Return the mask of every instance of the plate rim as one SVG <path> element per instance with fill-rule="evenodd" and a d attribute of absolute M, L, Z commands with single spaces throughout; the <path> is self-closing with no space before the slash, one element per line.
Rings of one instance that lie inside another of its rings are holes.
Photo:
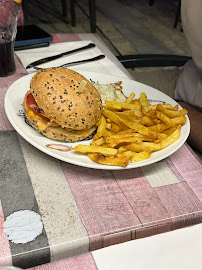
<path fill-rule="evenodd" d="M 70 158 L 66 158 L 56 153 L 51 151 L 45 146 L 42 148 L 39 144 L 28 137 L 22 131 L 15 123 L 9 112 L 8 103 L 9 102 L 8 97 L 13 88 L 17 84 L 21 81 L 29 79 L 31 80 L 35 73 L 30 73 L 16 80 L 8 89 L 5 96 L 4 101 L 4 106 L 7 117 L 13 127 L 21 137 L 23 137 L 26 141 L 39 150 L 50 156 L 73 165 L 80 166 L 93 169 L 112 170 L 134 169 L 153 164 L 162 160 L 166 158 L 176 152 L 186 141 L 189 135 L 190 131 L 190 121 L 188 115 L 186 115 L 187 121 L 186 123 L 188 131 L 183 140 L 179 144 L 178 139 L 174 144 L 178 142 L 178 146 L 166 154 L 162 158 L 161 156 L 155 159 L 156 160 L 151 160 L 147 159 L 145 165 L 145 161 L 136 162 L 125 167 L 113 166 L 98 164 L 92 161 L 89 163 L 85 163 L 82 161 L 75 161 Z M 90 80 L 89 77 L 95 74 L 95 76 L 105 76 L 113 78 L 117 80 L 119 77 L 119 81 L 127 81 L 149 88 L 158 92 L 162 95 L 171 100 L 176 104 L 178 104 L 181 109 L 182 107 L 176 101 L 164 93 L 152 87 L 132 79 L 108 74 L 92 72 L 88 71 L 80 71 L 74 70 L 84 75 L 88 79 Z M 57 141 L 51 140 L 57 144 L 63 144 L 65 143 Z M 47 138 L 40 134 L 31 127 L 38 135 Z M 81 141 L 80 144 L 87 141 Z M 27 90 L 26 89 L 25 94 Z"/>

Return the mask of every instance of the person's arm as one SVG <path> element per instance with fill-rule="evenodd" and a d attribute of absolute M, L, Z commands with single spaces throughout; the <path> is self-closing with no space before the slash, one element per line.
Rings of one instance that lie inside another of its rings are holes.
<path fill-rule="evenodd" d="M 188 144 L 194 149 L 195 149 L 199 152 L 202 153 L 202 113 L 201 111 L 186 103 L 181 101 L 177 102 L 184 108 L 188 111 L 188 116 L 190 120 L 191 125 L 190 134 L 187 140 Z"/>
<path fill-rule="evenodd" d="M 175 99 L 182 101 L 179 102 L 181 106 L 187 109 L 191 125 L 191 129 L 188 141 L 189 145 L 194 148 L 200 152 L 202 152 L 202 115 L 201 111 L 202 107 L 202 34 L 201 36 L 202 28 L 202 0 L 181 0 L 181 17 L 183 29 L 184 34 L 193 60 L 187 62 L 183 68 L 183 70 L 178 80 L 175 92 Z"/>
<path fill-rule="evenodd" d="M 193 0 L 195 1 L 187 0 L 182 0 L 181 5 L 181 17 L 184 34 L 187 42 L 194 62 L 202 77 L 202 34 L 201 36 L 202 30 L 202 0 Z"/>
<path fill-rule="evenodd" d="M 201 18 L 202 10 L 202 0 L 193 0 L 195 1 L 187 0 L 182 0 L 181 5 L 181 17 L 184 34 L 193 60 L 187 62 L 183 68 L 183 70 L 178 80 L 175 91 L 175 99 L 181 100 L 194 106 L 202 108 L 202 37 L 201 33 L 202 29 L 202 16 Z"/>

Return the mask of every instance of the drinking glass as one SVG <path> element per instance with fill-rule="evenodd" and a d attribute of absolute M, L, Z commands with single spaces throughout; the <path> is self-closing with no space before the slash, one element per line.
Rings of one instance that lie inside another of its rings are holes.
<path fill-rule="evenodd" d="M 1 77 L 6 76 L 13 74 L 16 70 L 14 58 L 14 45 L 17 29 L 17 23 L 20 16 L 20 5 L 11 0 L 0 0 L 0 75 Z"/>

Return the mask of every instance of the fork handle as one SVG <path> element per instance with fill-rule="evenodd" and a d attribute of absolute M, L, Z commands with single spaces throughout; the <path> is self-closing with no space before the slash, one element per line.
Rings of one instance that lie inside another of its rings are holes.
<path fill-rule="evenodd" d="M 88 59 L 78 61 L 72 62 L 65 64 L 64 64 L 59 67 L 67 67 L 75 65 L 77 65 L 81 64 L 95 61 L 100 60 L 105 58 L 105 55 L 101 55 Z"/>

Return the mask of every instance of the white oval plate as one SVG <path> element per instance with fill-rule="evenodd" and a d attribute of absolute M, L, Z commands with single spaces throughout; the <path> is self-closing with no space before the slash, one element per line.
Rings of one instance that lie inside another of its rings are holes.
<path fill-rule="evenodd" d="M 23 110 L 22 105 L 25 93 L 29 90 L 30 85 L 30 81 L 34 74 L 29 74 L 14 82 L 9 88 L 5 97 L 5 110 L 8 118 L 15 130 L 27 141 L 35 147 L 47 154 L 60 160 L 73 164 L 89 168 L 111 170 L 129 169 L 148 165 L 159 161 L 167 157 L 179 149 L 185 143 L 190 131 L 190 123 L 188 117 L 186 124 L 182 126 L 180 138 L 176 142 L 164 149 L 153 153 L 149 159 L 130 164 L 125 168 L 114 166 L 101 165 L 93 162 L 87 156 L 74 151 L 66 152 L 50 149 L 46 147 L 47 144 L 60 143 L 47 138 L 37 132 L 24 121 Z M 145 92 L 151 104 L 160 103 L 169 103 L 173 106 L 177 105 L 177 102 L 163 93 L 151 87 L 132 80 L 104 74 L 89 72 L 83 72 L 79 72 L 90 80 L 104 84 L 117 82 L 118 81 L 122 81 L 123 91 L 126 96 L 129 96 L 131 92 L 135 92 L 137 99 L 141 92 Z M 79 144 L 90 144 L 91 140 L 74 143 L 61 143 L 63 144 L 67 144 L 73 147 Z"/>

